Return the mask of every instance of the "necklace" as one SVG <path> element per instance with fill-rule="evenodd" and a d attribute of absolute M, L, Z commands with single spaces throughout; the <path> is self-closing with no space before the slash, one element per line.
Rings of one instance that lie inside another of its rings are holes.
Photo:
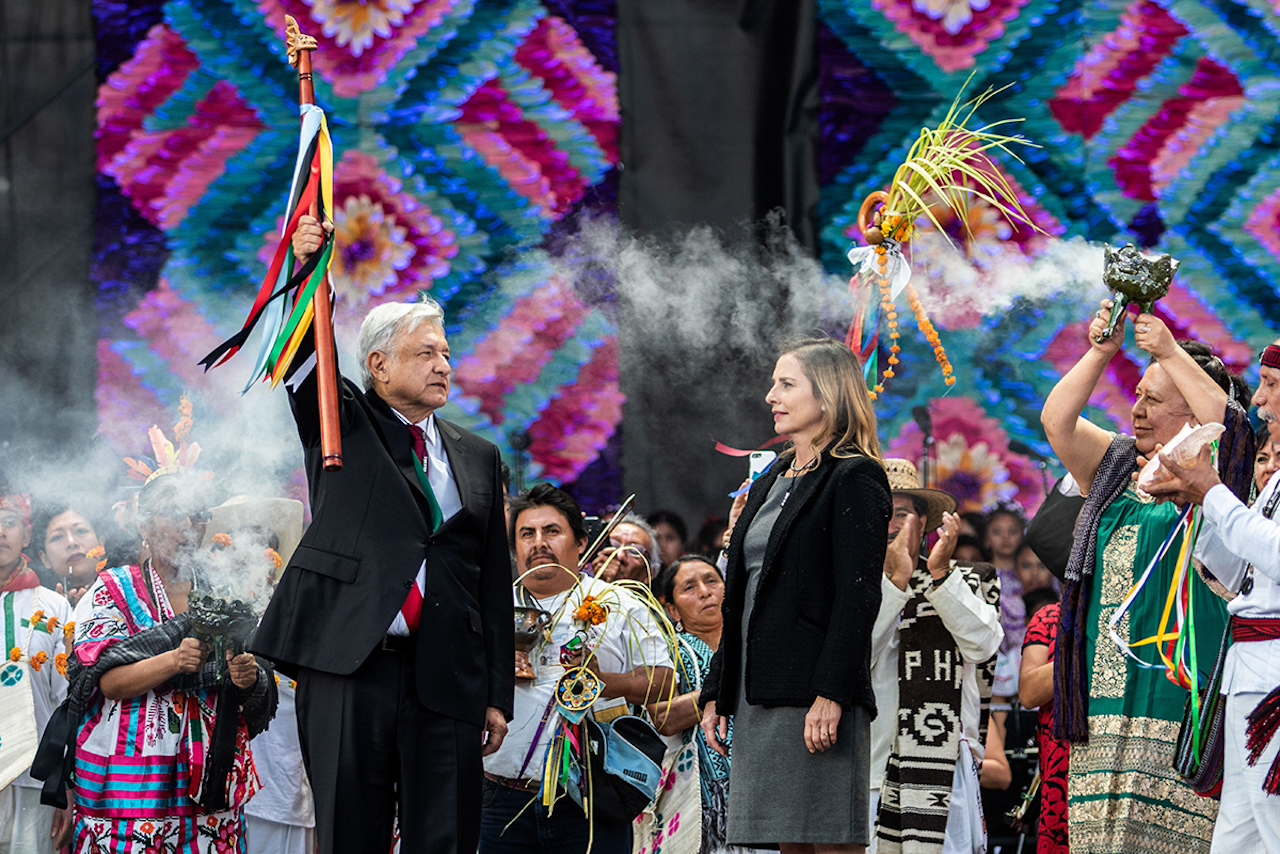
<path fill-rule="evenodd" d="M 816 455 L 802 466 L 796 467 L 794 458 L 789 466 L 789 470 L 793 473 L 798 473 L 803 472 L 815 466 L 819 459 L 817 455 Z"/>

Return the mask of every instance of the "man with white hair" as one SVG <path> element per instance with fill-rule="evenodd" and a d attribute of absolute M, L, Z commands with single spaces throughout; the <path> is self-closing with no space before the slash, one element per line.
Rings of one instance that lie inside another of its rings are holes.
<path fill-rule="evenodd" d="M 301 747 L 313 791 L 320 854 L 384 854 L 391 849 L 393 825 L 398 816 L 403 854 L 475 852 L 478 842 L 484 756 L 495 752 L 503 740 L 513 707 L 514 641 L 499 455 L 496 446 L 434 415 L 448 400 L 451 370 L 442 309 L 434 301 L 378 305 L 364 320 L 357 343 L 362 388 L 344 378 L 338 390 L 344 466 L 336 472 L 323 469 L 314 370 L 292 384 L 291 403 L 305 455 L 313 520 L 289 562 L 260 626 L 253 648 L 297 680 L 297 712 Z M 300 263 L 319 249 L 330 226 L 304 215 L 292 243 Z"/>
<path fill-rule="evenodd" d="M 1211 852 L 1280 851 L 1280 738 L 1275 738 L 1275 715 L 1265 715 L 1280 709 L 1280 526 L 1273 516 L 1280 501 L 1280 478 L 1272 477 L 1250 508 L 1244 505 L 1220 479 L 1207 447 L 1195 464 L 1188 468 L 1162 457 L 1163 465 L 1176 476 L 1172 481 L 1150 487 L 1150 493 L 1159 497 L 1203 505 L 1203 522 L 1194 554 L 1211 574 L 1235 595 L 1228 603 L 1232 641 L 1222 674 L 1221 693 L 1225 696 L 1223 777 L 1219 811 L 1212 838 Z M 1280 339 L 1262 351 L 1259 386 L 1252 401 L 1274 440 L 1280 436 Z M 1248 759 L 1254 740 L 1260 753 L 1254 760 Z"/>

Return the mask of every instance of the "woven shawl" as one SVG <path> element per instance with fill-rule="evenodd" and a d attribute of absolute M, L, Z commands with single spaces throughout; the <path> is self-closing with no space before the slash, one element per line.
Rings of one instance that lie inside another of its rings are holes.
<path fill-rule="evenodd" d="M 1053 735 L 1060 740 L 1082 743 L 1088 740 L 1088 664 L 1085 660 L 1087 621 L 1093 577 L 1097 563 L 1101 518 L 1106 509 L 1127 490 L 1136 467 L 1136 439 L 1117 434 L 1106 451 L 1078 519 L 1075 539 L 1067 565 L 1054 667 L 1055 717 Z M 1246 412 L 1234 399 L 1228 398 L 1224 416 L 1225 430 L 1219 441 L 1218 477 L 1243 501 L 1247 501 L 1251 485 L 1254 450 L 1253 432 Z"/>
<path fill-rule="evenodd" d="M 40 800 L 43 804 L 66 807 L 65 791 L 72 783 L 76 737 L 85 712 L 90 707 L 103 675 L 116 667 L 140 662 L 177 648 L 191 633 L 191 621 L 188 615 L 182 614 L 146 630 L 120 640 L 103 649 L 94 665 L 84 666 L 75 655 L 69 657 L 68 676 L 70 683 L 67 700 L 56 710 L 47 727 L 32 767 L 32 776 L 45 782 Z M 219 711 L 238 705 L 251 737 L 266 729 L 275 712 L 278 700 L 273 671 L 260 657 L 257 661 L 258 679 L 253 688 L 243 691 L 227 683 L 219 693 L 227 695 L 232 701 L 229 705 L 219 702 Z M 235 728 L 231 726 L 229 737 L 225 730 L 211 736 L 210 760 L 205 767 L 205 780 L 223 779 L 222 793 L 225 798 L 225 778 L 234 760 Z M 177 675 L 164 684 L 165 689 L 191 694 L 219 687 L 219 666 L 210 659 L 197 673 Z M 217 785 L 207 785 L 205 791 L 217 791 Z M 221 761 L 214 761 L 215 752 Z"/>
<path fill-rule="evenodd" d="M 883 784 L 877 823 L 877 850 L 886 854 L 934 854 L 942 849 L 950 804 L 953 780 L 962 734 L 962 656 L 945 624 L 923 594 L 934 582 L 922 560 L 911 577 L 913 594 L 905 606 L 899 623 L 899 686 L 898 729 L 895 735 Z M 996 568 L 988 564 L 955 567 L 965 582 L 981 599 L 994 607 L 999 604 L 1000 588 Z M 995 666 L 995 656 L 977 666 L 977 679 L 981 700 L 980 739 L 984 741 Z"/>

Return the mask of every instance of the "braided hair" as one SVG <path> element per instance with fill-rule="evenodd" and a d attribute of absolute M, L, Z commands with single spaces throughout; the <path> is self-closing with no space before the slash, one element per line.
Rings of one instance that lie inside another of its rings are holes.
<path fill-rule="evenodd" d="M 1238 376 L 1229 372 L 1223 361 L 1215 355 L 1210 347 L 1202 342 L 1191 340 L 1178 340 L 1178 345 L 1227 393 L 1228 397 L 1235 401 L 1243 408 L 1248 409 L 1252 393 L 1248 383 Z"/>

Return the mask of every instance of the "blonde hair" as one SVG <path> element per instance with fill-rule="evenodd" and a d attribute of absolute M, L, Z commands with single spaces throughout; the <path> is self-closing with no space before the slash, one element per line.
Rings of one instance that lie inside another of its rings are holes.
<path fill-rule="evenodd" d="M 860 365 L 851 350 L 841 342 L 827 338 L 812 338 L 801 340 L 786 347 L 778 356 L 795 355 L 812 386 L 814 396 L 823 406 L 822 427 L 812 443 L 815 449 L 830 448 L 833 458 L 846 458 L 862 454 L 883 463 L 877 432 L 877 422 Z"/>

